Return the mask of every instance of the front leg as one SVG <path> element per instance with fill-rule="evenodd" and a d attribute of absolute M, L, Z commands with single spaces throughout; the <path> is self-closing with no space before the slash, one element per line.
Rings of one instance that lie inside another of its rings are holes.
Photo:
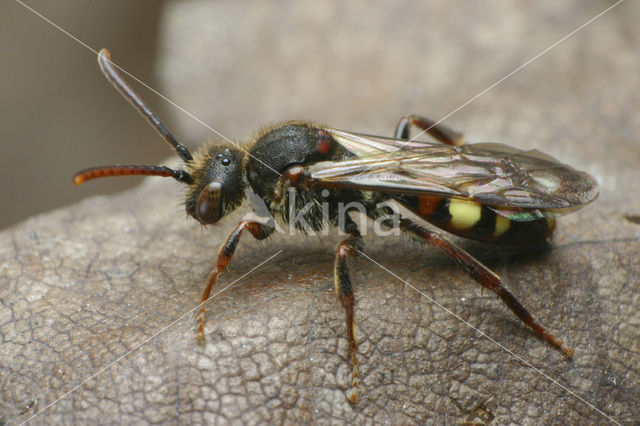
<path fill-rule="evenodd" d="M 276 204 L 280 203 L 283 199 L 285 191 L 289 188 L 294 187 L 305 188 L 304 173 L 304 166 L 297 164 L 287 168 L 284 173 L 280 178 L 272 194 L 273 199 Z"/>
<path fill-rule="evenodd" d="M 258 222 L 245 220 L 239 223 L 232 231 L 219 249 L 216 264 L 209 275 L 208 283 L 202 295 L 199 311 L 197 315 L 197 332 L 196 337 L 198 341 L 204 341 L 205 302 L 209 299 L 212 288 L 216 284 L 218 276 L 225 271 L 234 253 L 242 233 L 246 229 L 258 240 L 262 240 L 266 238 L 273 232 L 274 228 L 266 226 Z"/>
<path fill-rule="evenodd" d="M 344 231 L 350 235 L 337 246 L 334 270 L 334 280 L 335 290 L 340 299 L 342 305 L 345 310 L 347 333 L 349 345 L 349 356 L 352 366 L 352 385 L 351 394 L 347 398 L 353 403 L 357 403 L 358 397 L 359 373 L 357 355 L 357 341 L 355 335 L 354 307 L 355 303 L 352 284 L 350 278 L 347 265 L 347 257 L 357 255 L 357 251 L 362 249 L 363 244 L 361 235 L 354 221 L 353 221 L 346 212 Z"/>

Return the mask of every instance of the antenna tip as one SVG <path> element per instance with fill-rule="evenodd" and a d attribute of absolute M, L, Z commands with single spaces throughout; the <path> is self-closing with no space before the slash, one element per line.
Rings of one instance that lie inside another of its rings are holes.
<path fill-rule="evenodd" d="M 105 48 L 104 48 L 100 50 L 98 54 L 98 58 L 104 57 L 108 60 L 110 59 L 110 55 L 109 51 Z"/>
<path fill-rule="evenodd" d="M 78 186 L 84 183 L 85 181 L 85 179 L 83 175 L 81 174 L 75 174 L 73 178 L 73 183 Z"/>

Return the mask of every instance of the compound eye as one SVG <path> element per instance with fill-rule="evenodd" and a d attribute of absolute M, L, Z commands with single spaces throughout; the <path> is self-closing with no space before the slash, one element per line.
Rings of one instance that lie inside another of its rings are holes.
<path fill-rule="evenodd" d="M 204 224 L 212 224 L 217 222 L 221 217 L 221 193 L 222 185 L 220 182 L 214 181 L 202 190 L 198 198 L 196 206 L 196 213 L 200 222 Z"/>

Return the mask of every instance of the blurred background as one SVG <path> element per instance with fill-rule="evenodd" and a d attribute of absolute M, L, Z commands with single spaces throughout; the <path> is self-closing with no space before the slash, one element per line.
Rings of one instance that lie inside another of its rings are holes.
<path fill-rule="evenodd" d="M 74 187 L 70 178 L 75 171 L 85 167 L 116 162 L 138 162 L 154 164 L 167 156 L 168 152 L 149 130 L 140 125 L 140 119 L 127 104 L 117 97 L 98 70 L 93 53 L 15 1 L 4 1 L 0 7 L 0 95 L 1 162 L 0 196 L 2 207 L 0 215 L 0 228 L 4 228 L 30 216 L 72 203 L 91 194 L 114 192 L 131 186 L 140 181 L 123 179 L 104 180 L 91 186 Z M 132 74 L 155 87 L 153 70 L 161 2 L 144 0 L 135 2 L 120 0 L 106 2 L 94 1 L 63 0 L 55 2 L 36 0 L 25 3 L 93 48 L 109 47 Z M 145 96 L 153 108 L 163 112 L 166 106 L 154 96 Z"/>
<path fill-rule="evenodd" d="M 390 135 L 400 115 L 416 112 L 439 120 L 614 3 L 603 1 L 541 1 L 534 4 L 500 1 L 482 5 L 470 0 L 421 2 L 341 1 L 312 2 L 156 1 L 29 0 L 28 5 L 94 49 L 109 48 L 115 62 L 228 137 L 241 141 L 251 136 L 256 129 L 274 121 L 299 118 L 323 122 L 337 128 Z M 0 230 L 30 216 L 97 194 L 111 193 L 140 183 L 141 177 L 102 179 L 75 188 L 70 177 L 80 168 L 109 164 L 159 164 L 173 153 L 105 80 L 97 68 L 94 54 L 17 2 L 8 0 L 0 5 L 0 128 L 2 132 L 0 195 L 2 202 Z M 569 142 L 578 136 L 563 124 L 587 111 L 608 116 L 608 126 L 594 123 L 594 133 L 636 129 L 619 135 L 621 147 L 630 144 L 636 151 L 637 119 L 619 101 L 621 95 L 638 87 L 638 71 L 629 59 L 634 54 L 629 46 L 638 46 L 638 2 L 625 2 L 450 117 L 445 123 L 465 133 L 470 141 L 494 140 L 521 147 L 537 147 L 598 175 L 603 152 L 576 152 Z M 216 136 L 209 129 L 137 84 L 132 84 L 181 141 L 192 148 Z M 604 79 L 616 80 L 616 86 L 602 93 Z"/>

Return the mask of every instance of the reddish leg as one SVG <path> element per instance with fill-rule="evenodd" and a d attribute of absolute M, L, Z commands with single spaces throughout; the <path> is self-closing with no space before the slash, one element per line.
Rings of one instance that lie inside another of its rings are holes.
<path fill-rule="evenodd" d="M 563 352 L 570 359 L 573 355 L 573 350 L 564 346 L 561 341 L 545 330 L 542 326 L 535 322 L 533 318 L 530 314 L 516 298 L 504 287 L 500 278 L 494 273 L 475 259 L 468 253 L 462 249 L 438 234 L 420 226 L 412 221 L 407 219 L 401 219 L 400 224 L 401 229 L 416 239 L 442 249 L 447 255 L 458 263 L 470 276 L 484 287 L 492 291 L 528 326 L 539 336 Z"/>
<path fill-rule="evenodd" d="M 349 275 L 347 263 L 347 257 L 357 255 L 357 251 L 362 248 L 362 238 L 356 225 L 347 214 L 346 218 L 344 231 L 351 235 L 337 246 L 334 270 L 334 283 L 336 292 L 340 299 L 342 305 L 345 310 L 348 341 L 349 345 L 349 355 L 352 366 L 352 386 L 351 393 L 348 397 L 351 403 L 356 403 L 358 399 L 359 373 L 357 355 L 357 344 L 355 332 L 354 307 L 355 303 L 352 284 Z"/>
<path fill-rule="evenodd" d="M 256 239 L 261 240 L 266 238 L 272 233 L 274 228 L 268 227 L 258 222 L 244 220 L 235 227 L 222 245 L 219 250 L 216 264 L 210 273 L 207 285 L 202 295 L 200 308 L 197 317 L 197 340 L 204 341 L 205 303 L 209 298 L 212 288 L 216 283 L 219 275 L 224 272 L 234 253 L 242 233 L 245 230 L 249 231 Z"/>
<path fill-rule="evenodd" d="M 395 138 L 408 140 L 410 133 L 410 127 L 415 126 L 425 131 L 431 136 L 441 143 L 449 145 L 464 145 L 464 139 L 462 134 L 452 130 L 440 123 L 437 124 L 432 120 L 416 115 L 410 115 L 401 118 L 396 127 L 395 134 Z"/>

